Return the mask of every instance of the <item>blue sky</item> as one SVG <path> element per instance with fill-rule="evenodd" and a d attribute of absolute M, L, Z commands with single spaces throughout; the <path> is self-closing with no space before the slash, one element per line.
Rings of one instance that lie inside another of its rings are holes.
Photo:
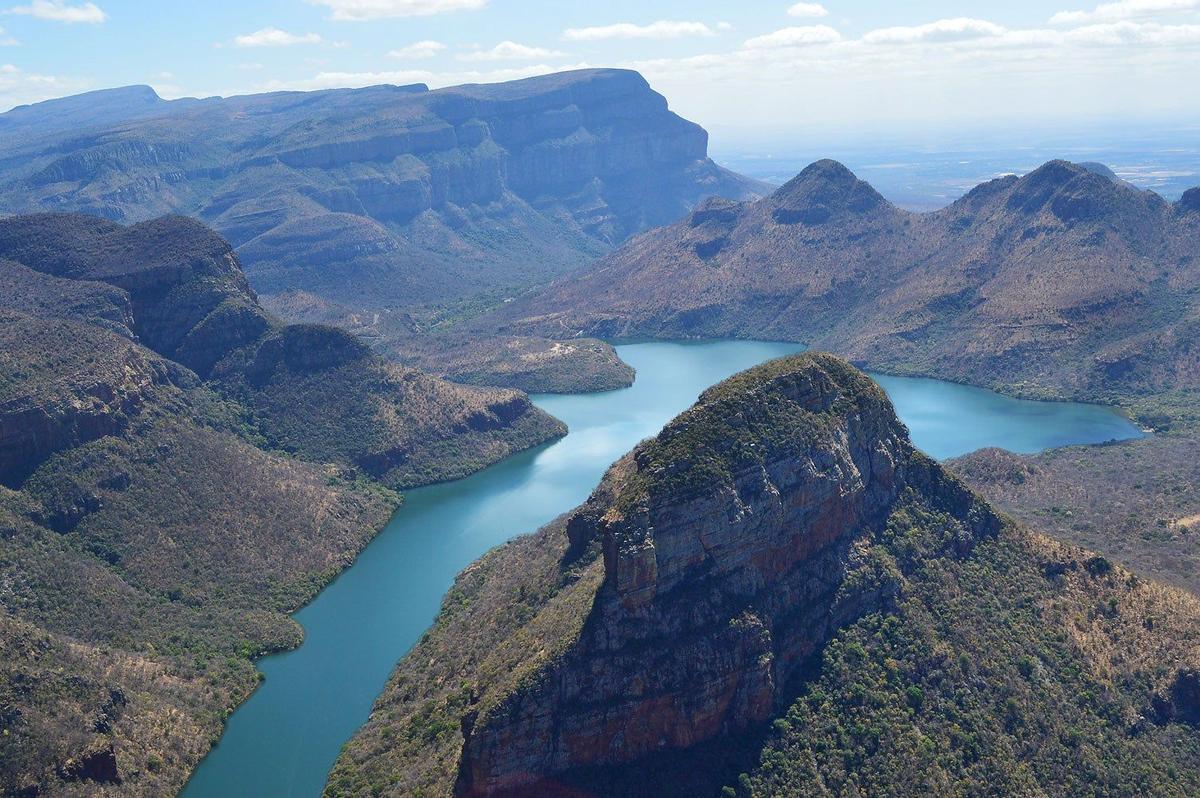
<path fill-rule="evenodd" d="M 1003 2 L 950 2 L 943 0 L 829 0 L 819 4 L 772 0 L 713 2 L 709 0 L 609 0 L 601 3 L 539 0 L 126 0 L 0 0 L 0 108 L 102 87 L 146 82 L 170 97 L 422 81 L 434 86 L 503 79 L 580 66 L 636 67 L 686 116 L 716 130 L 794 131 L 1006 125 L 1016 120 L 1194 120 L 1200 103 L 1200 0 L 1007 0 Z"/>

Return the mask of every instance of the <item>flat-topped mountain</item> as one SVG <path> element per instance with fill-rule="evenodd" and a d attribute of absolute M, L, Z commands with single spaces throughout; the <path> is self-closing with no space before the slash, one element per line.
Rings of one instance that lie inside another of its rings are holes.
<path fill-rule="evenodd" d="M 810 354 L 773 361 L 706 390 L 696 405 L 615 464 L 584 506 L 540 531 L 495 550 L 460 575 L 431 631 L 400 664 L 366 725 L 347 746 L 330 776 L 326 795 L 590 796 L 1042 794 L 1089 796 L 1100 783 L 1117 793 L 1184 795 L 1200 787 L 1200 742 L 1193 731 L 1200 606 L 1189 596 L 1137 580 L 1103 558 L 1053 543 L 1006 522 L 956 478 L 913 448 L 882 389 L 842 360 Z"/>
<path fill-rule="evenodd" d="M 1200 353 L 1194 345 L 1200 328 L 1200 216 L 1190 192 L 1175 204 L 1102 173 L 1095 166 L 1053 161 L 1022 177 L 1010 176 L 987 182 L 941 211 L 918 215 L 896 208 L 840 164 L 822 160 L 764 199 L 748 203 L 711 199 L 679 223 L 640 236 L 585 270 L 510 304 L 489 321 L 493 330 L 553 336 L 762 337 L 804 341 L 876 368 L 926 374 L 1042 393 L 1092 395 L 1115 389 L 1149 389 L 1197 383 Z"/>
<path fill-rule="evenodd" d="M 728 172 L 707 159 L 707 132 L 669 111 L 666 102 L 635 71 L 583 70 L 494 85 L 470 85 L 430 91 L 420 84 L 163 102 L 146 87 L 133 87 L 26 106 L 0 116 L 0 209 L 14 213 L 53 210 L 83 211 L 130 223 L 174 213 L 197 217 L 216 229 L 234 245 L 255 288 L 267 297 L 298 290 L 357 308 L 445 302 L 480 292 L 510 290 L 574 269 L 638 232 L 675 221 L 711 194 L 741 199 L 761 194 L 762 185 Z"/>
<path fill-rule="evenodd" d="M 302 631 L 288 616 L 349 563 L 386 520 L 400 498 L 392 489 L 458 477 L 565 431 L 519 392 L 466 388 L 387 363 L 345 331 L 317 325 L 286 325 L 261 309 L 228 242 L 193 219 L 170 217 L 128 226 L 81 214 L 45 214 L 0 219 L 0 728 L 0 793 L 7 795 L 166 795 L 175 793 L 220 732 L 222 720 L 257 684 L 252 658 L 298 644 Z"/>

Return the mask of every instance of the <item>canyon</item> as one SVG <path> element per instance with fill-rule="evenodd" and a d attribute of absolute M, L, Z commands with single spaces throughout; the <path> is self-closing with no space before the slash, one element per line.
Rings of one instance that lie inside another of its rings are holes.
<path fill-rule="evenodd" d="M 297 646 L 303 631 L 289 616 L 354 559 L 401 501 L 397 489 L 463 476 L 516 452 L 562 435 L 566 430 L 517 391 L 462 387 L 388 363 L 346 331 L 317 325 L 286 325 L 260 306 L 228 241 L 194 220 L 173 216 L 128 226 L 81 214 L 43 214 L 0 219 L 0 626 L 0 710 L 5 732 L 0 739 L 0 792 L 15 794 L 163 795 L 176 792 L 219 733 L 224 719 L 257 685 L 256 657 Z"/>
<path fill-rule="evenodd" d="M 28 106 L 0 115 L 0 208 L 8 212 L 81 211 L 129 224 L 176 212 L 194 216 L 217 230 L 234 246 L 253 286 L 275 310 L 318 307 L 331 318 L 352 311 L 452 302 L 483 292 L 515 290 L 581 266 L 635 233 L 676 220 L 709 195 L 744 199 L 762 194 L 765 186 L 722 169 L 707 158 L 707 132 L 669 111 L 666 100 L 633 71 L 581 70 L 492 85 L 469 85 L 430 91 L 422 84 L 165 101 L 147 87 L 128 87 Z"/>
<path fill-rule="evenodd" d="M 957 478 L 914 449 L 881 388 L 844 362 L 827 355 L 799 355 L 750 369 L 706 391 L 696 405 L 613 465 L 588 502 L 546 527 L 494 550 L 459 576 L 433 628 L 399 665 L 366 725 L 346 747 L 330 777 L 326 795 L 685 795 L 818 794 L 820 784 L 879 788 L 917 796 L 935 789 L 981 789 L 998 772 L 973 764 L 1019 758 L 1004 770 L 1008 790 L 1072 791 L 1092 776 L 1054 766 L 1068 728 L 1088 730 L 1071 744 L 1103 756 L 1104 778 L 1143 783 L 1165 794 L 1185 794 L 1189 787 L 1165 779 L 1166 761 L 1188 767 L 1198 753 L 1184 724 L 1188 678 L 1197 650 L 1195 598 L 1132 577 L 1103 557 L 1049 541 L 999 516 Z M 867 750 L 842 751 L 848 724 L 867 723 L 875 713 L 887 714 L 889 727 Z M 982 759 L 962 754 L 957 728 L 969 729 Z M 910 756 L 922 762 L 913 779 L 897 781 L 894 774 Z M 928 749 L 909 749 L 908 728 L 920 729 Z M 1010 696 L 1010 722 L 991 708 Z M 964 690 L 975 696 L 968 710 L 956 707 Z M 1114 614 L 1090 615 L 1099 604 L 1115 607 Z M 1105 689 L 1102 708 L 1085 697 Z M 1138 722 L 1136 743 L 1125 724 Z"/>

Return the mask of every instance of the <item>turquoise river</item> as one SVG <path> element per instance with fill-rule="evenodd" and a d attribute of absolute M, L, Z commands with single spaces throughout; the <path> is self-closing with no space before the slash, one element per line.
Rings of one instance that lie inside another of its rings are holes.
<path fill-rule="evenodd" d="M 521 533 L 532 531 L 585 500 L 609 464 L 693 403 L 703 389 L 747 367 L 803 349 L 798 345 L 745 341 L 635 343 L 618 347 L 619 355 L 638 370 L 633 387 L 603 394 L 534 396 L 536 404 L 569 424 L 567 437 L 508 459 L 466 479 L 411 491 L 388 525 L 347 570 L 295 616 L 305 629 L 305 643 L 294 651 L 264 659 L 258 664 L 266 679 L 253 696 L 232 715 L 221 740 L 197 770 L 183 793 L 186 798 L 318 796 L 340 748 L 366 719 L 393 666 L 429 626 L 455 574 L 491 548 Z M 1028 453 L 1051 447 L 1134 437 L 1140 433 L 1130 422 L 1109 409 L 1089 405 L 1020 401 L 980 389 L 934 380 L 878 376 L 919 447 L 936 458 L 948 458 L 990 445 Z"/>

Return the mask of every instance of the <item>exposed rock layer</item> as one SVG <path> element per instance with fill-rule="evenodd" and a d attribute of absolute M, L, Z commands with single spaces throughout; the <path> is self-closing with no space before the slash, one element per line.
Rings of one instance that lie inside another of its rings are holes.
<path fill-rule="evenodd" d="M 754 728 L 778 712 L 802 666 L 840 626 L 889 602 L 891 588 L 846 589 L 847 574 L 855 568 L 856 542 L 881 526 L 905 491 L 920 492 L 962 525 L 949 553 L 965 555 L 979 538 L 996 533 L 1000 521 L 972 494 L 913 449 L 880 388 L 833 357 L 805 355 L 753 370 L 707 392 L 696 406 L 616 466 L 591 501 L 568 521 L 567 534 L 578 557 L 592 544 L 603 551 L 604 580 L 576 641 L 558 658 L 509 694 L 483 702 L 478 719 L 468 723 L 456 792 L 466 795 L 529 794 L 544 780 L 574 771 L 620 764 Z"/>
<path fill-rule="evenodd" d="M 257 289 L 267 294 L 302 289 L 357 306 L 376 307 L 455 299 L 482 289 L 512 288 L 574 268 L 634 233 L 676 220 L 708 195 L 744 198 L 760 193 L 761 185 L 723 170 L 708 160 L 706 131 L 674 114 L 637 73 L 619 70 L 583 70 L 500 84 L 461 86 L 431 92 L 419 85 L 164 102 L 142 87 L 48 102 L 0 115 L 6 143 L 0 150 L 0 205 L 11 212 L 78 209 L 128 223 L 183 212 L 210 223 L 236 246 Z"/>

